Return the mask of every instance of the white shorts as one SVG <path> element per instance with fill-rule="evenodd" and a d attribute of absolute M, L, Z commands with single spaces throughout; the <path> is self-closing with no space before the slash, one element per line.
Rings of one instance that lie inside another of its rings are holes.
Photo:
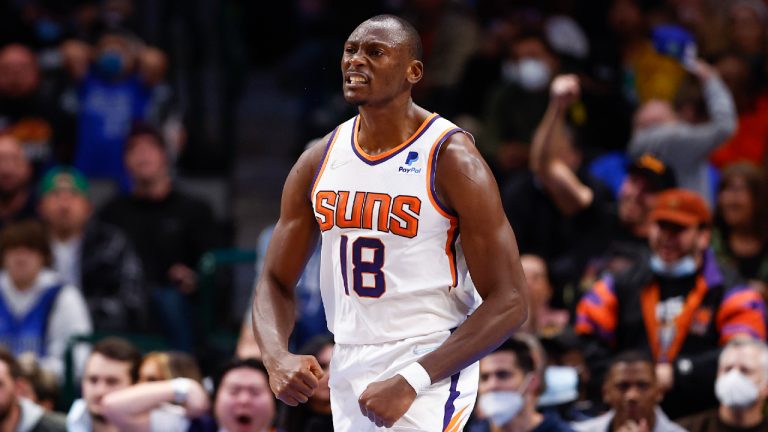
<path fill-rule="evenodd" d="M 476 362 L 454 375 L 436 383 L 420 393 L 404 416 L 391 429 L 379 428 L 360 412 L 358 398 L 370 383 L 387 379 L 395 375 L 400 370 L 440 346 L 451 333 L 446 331 L 388 343 L 371 345 L 350 345 L 336 344 L 331 361 L 329 383 L 331 391 L 331 404 L 335 431 L 342 432 L 390 431 L 457 432 L 462 430 L 474 408 L 479 380 L 479 366 Z"/>

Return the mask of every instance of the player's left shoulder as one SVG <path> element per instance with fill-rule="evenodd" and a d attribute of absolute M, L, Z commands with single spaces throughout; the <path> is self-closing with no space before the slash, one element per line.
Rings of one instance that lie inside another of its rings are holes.
<path fill-rule="evenodd" d="M 462 174 L 471 178 L 478 176 L 484 177 L 490 174 L 490 169 L 475 145 L 474 139 L 467 132 L 460 130 L 450 135 L 440 148 L 437 159 L 437 170 L 436 174 L 438 178 L 450 178 L 457 174 Z"/>

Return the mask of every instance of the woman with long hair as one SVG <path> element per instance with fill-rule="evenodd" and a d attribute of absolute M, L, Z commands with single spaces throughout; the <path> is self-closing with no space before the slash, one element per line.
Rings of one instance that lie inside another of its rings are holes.
<path fill-rule="evenodd" d="M 745 279 L 761 291 L 764 296 L 768 296 L 768 232 L 768 179 L 762 169 L 750 163 L 738 163 L 728 167 L 723 171 L 718 188 L 712 245 L 719 261 L 732 267 Z"/>

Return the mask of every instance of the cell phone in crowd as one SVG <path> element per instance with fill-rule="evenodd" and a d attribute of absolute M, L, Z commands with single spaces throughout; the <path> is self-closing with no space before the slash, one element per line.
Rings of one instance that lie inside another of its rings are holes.
<path fill-rule="evenodd" d="M 694 37 L 689 31 L 679 26 L 666 24 L 657 26 L 652 29 L 652 39 L 653 45 L 657 52 L 674 58 L 680 62 L 686 69 L 692 69 L 697 57 L 697 45 Z"/>

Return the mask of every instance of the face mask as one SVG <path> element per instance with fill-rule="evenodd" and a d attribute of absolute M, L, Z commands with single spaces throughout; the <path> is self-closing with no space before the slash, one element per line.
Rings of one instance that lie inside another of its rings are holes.
<path fill-rule="evenodd" d="M 566 366 L 548 366 L 545 370 L 545 392 L 539 397 L 538 406 L 543 407 L 558 405 L 573 401 L 578 398 L 578 372 L 574 367 Z"/>
<path fill-rule="evenodd" d="M 119 77 L 122 71 L 123 65 L 122 58 L 120 54 L 114 51 L 106 51 L 97 58 L 96 67 L 102 76 L 108 79 L 113 79 Z"/>
<path fill-rule="evenodd" d="M 522 88 L 528 91 L 538 91 L 544 89 L 549 83 L 551 76 L 551 72 L 547 63 L 541 60 L 529 58 L 524 58 L 517 63 L 518 73 L 518 81 Z"/>
<path fill-rule="evenodd" d="M 669 264 L 665 263 L 658 255 L 653 254 L 650 260 L 650 265 L 653 272 L 657 275 L 676 278 L 690 276 L 696 273 L 697 269 L 696 260 L 688 254 L 676 262 Z"/>
<path fill-rule="evenodd" d="M 715 392 L 718 399 L 725 406 L 737 408 L 745 408 L 754 404 L 757 400 L 759 391 L 757 385 L 738 370 L 734 369 L 729 372 L 718 377 L 715 384 Z"/>
<path fill-rule="evenodd" d="M 503 426 L 513 419 L 520 411 L 524 405 L 523 393 L 527 387 L 530 380 L 530 375 L 524 382 L 521 389 L 517 391 L 497 391 L 486 393 L 480 396 L 478 400 L 479 407 L 492 424 L 499 426 Z"/>

